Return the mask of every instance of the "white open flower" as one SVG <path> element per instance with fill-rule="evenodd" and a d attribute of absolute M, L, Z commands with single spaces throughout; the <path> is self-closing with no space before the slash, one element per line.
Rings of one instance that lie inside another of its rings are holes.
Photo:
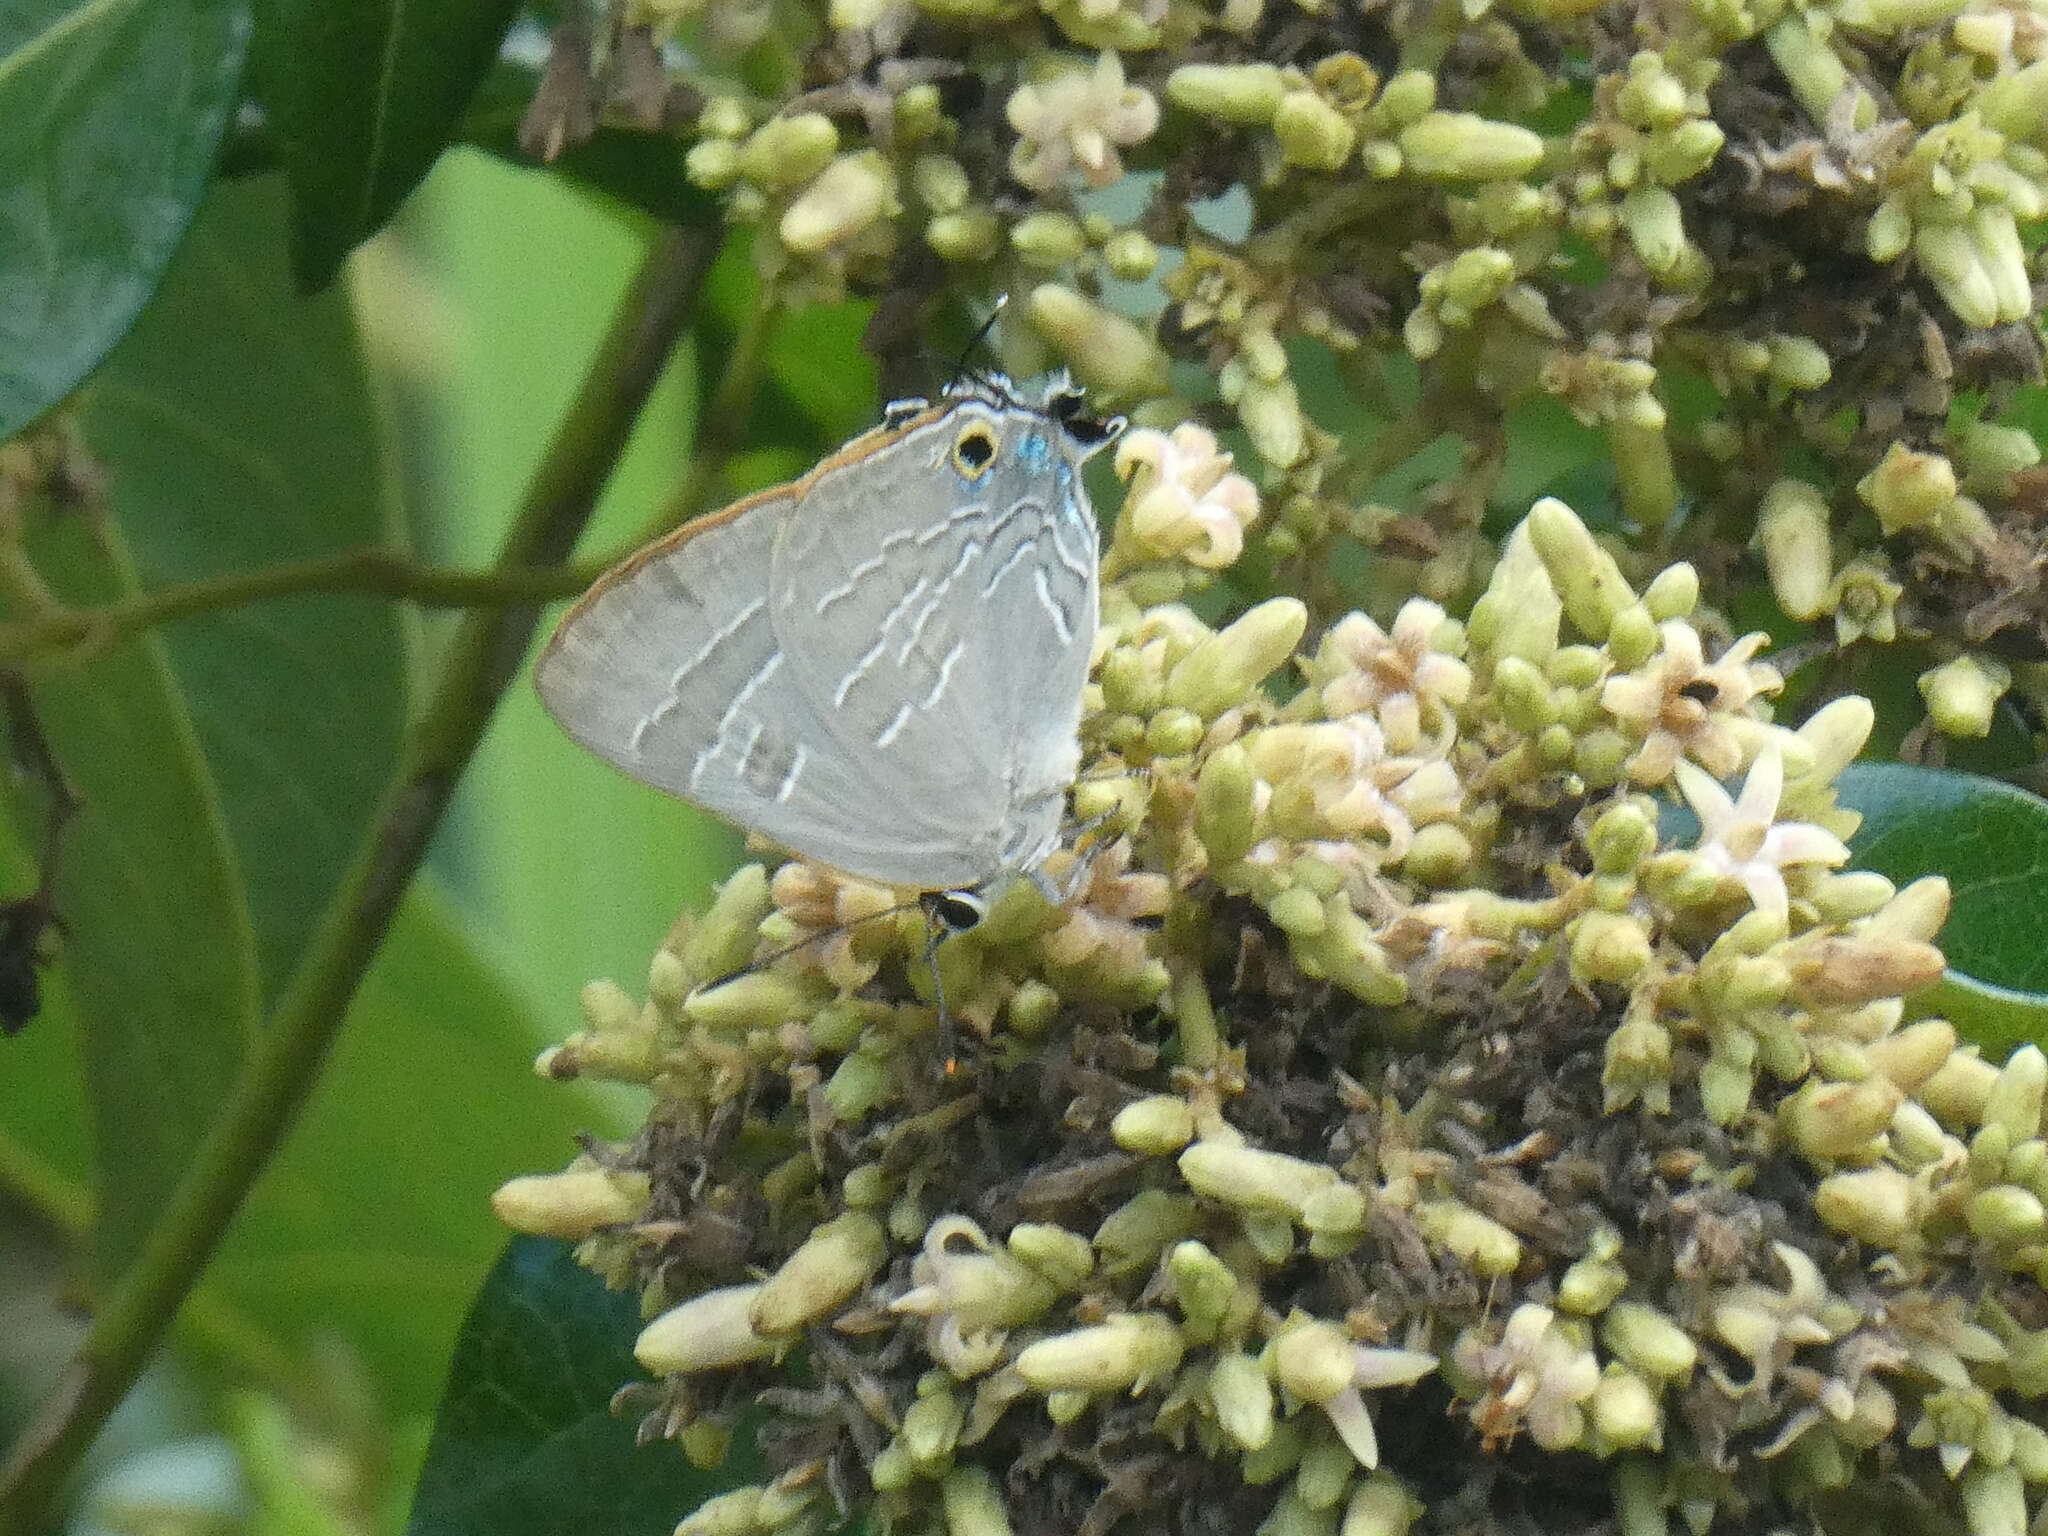
<path fill-rule="evenodd" d="M 1585 1405 L 1600 1386 L 1601 1368 L 1595 1353 L 1560 1325 L 1553 1308 L 1523 1303 L 1508 1318 L 1497 1341 L 1488 1340 L 1483 1329 L 1471 1329 L 1455 1343 L 1453 1355 L 1460 1370 L 1486 1385 L 1469 1412 L 1487 1441 L 1505 1441 L 1524 1429 L 1540 1447 L 1556 1450 L 1578 1444 L 1586 1431 Z"/>
<path fill-rule="evenodd" d="M 1437 1355 L 1405 1349 L 1366 1347 L 1355 1343 L 1339 1325 L 1319 1320 L 1288 1328 L 1275 1342 L 1272 1355 L 1275 1380 L 1295 1399 L 1321 1406 L 1339 1437 L 1364 1469 L 1376 1469 L 1379 1457 L 1377 1436 L 1364 1395 L 1367 1391 L 1411 1385 L 1439 1367 Z"/>
<path fill-rule="evenodd" d="M 1329 721 L 1285 722 L 1260 729 L 1245 739 L 1252 766 L 1264 789 L 1264 801 L 1285 836 L 1294 840 L 1329 839 L 1356 843 L 1369 836 L 1384 842 L 1383 861 L 1398 862 L 1412 845 L 1417 824 L 1454 817 L 1462 801 L 1462 789 L 1450 763 L 1389 754 L 1381 728 L 1368 713 Z"/>
<path fill-rule="evenodd" d="M 1148 90 L 1127 84 L 1120 58 L 1114 53 L 1103 53 L 1092 70 L 1071 68 L 1043 81 L 1026 84 L 1012 94 L 1007 105 L 1008 122 L 1020 137 L 1011 157 L 1011 173 L 1021 184 L 1038 191 L 1051 191 L 1061 183 L 1070 169 L 1079 169 L 1089 186 L 1104 188 L 1123 174 L 1118 148 L 1142 142 L 1157 128 L 1159 104 Z"/>
<path fill-rule="evenodd" d="M 1700 635 L 1689 623 L 1675 619 L 1662 624 L 1659 653 L 1637 670 L 1609 680 L 1602 689 L 1601 706 L 1642 743 L 1627 764 L 1632 778 L 1641 785 L 1664 783 L 1681 757 L 1690 756 L 1718 776 L 1731 774 L 1744 756 L 1739 721 L 1749 713 L 1752 699 L 1782 686 L 1778 672 L 1751 659 L 1767 639 L 1760 632 L 1737 641 L 1712 664 L 1705 663 Z"/>
<path fill-rule="evenodd" d="M 1427 599 L 1413 598 L 1404 604 L 1387 631 L 1361 611 L 1348 614 L 1331 629 L 1318 652 L 1317 669 L 1329 674 L 1322 686 L 1322 707 L 1332 718 L 1368 710 L 1375 714 L 1390 746 L 1397 752 L 1441 754 L 1455 735 L 1455 711 L 1468 698 L 1472 683 L 1471 669 L 1458 657 L 1434 646 L 1434 637 L 1446 620 L 1443 608 Z"/>
<path fill-rule="evenodd" d="M 1836 836 L 1811 823 L 1776 821 L 1784 781 L 1783 756 L 1775 743 L 1767 743 L 1754 760 L 1738 797 L 1732 799 L 1720 783 L 1688 761 L 1674 765 L 1680 788 L 1700 819 L 1702 838 L 1697 853 L 1713 870 L 1742 884 L 1757 910 L 1785 917 L 1789 912 L 1789 894 L 1782 871 L 1801 864 L 1841 865 L 1851 856 L 1847 847 Z"/>
<path fill-rule="evenodd" d="M 1244 532 L 1259 515 L 1258 495 L 1250 480 L 1234 471 L 1232 455 L 1219 449 L 1214 433 L 1196 423 L 1184 423 L 1169 433 L 1146 427 L 1127 432 L 1117 448 L 1116 472 L 1131 483 L 1124 511 L 1132 536 L 1146 554 L 1156 558 L 1180 556 L 1205 569 L 1220 569 L 1233 563 L 1242 552 Z"/>
<path fill-rule="evenodd" d="M 1376 1433 L 1363 1393 L 1370 1390 L 1411 1385 L 1438 1368 L 1437 1355 L 1404 1349 L 1360 1347 L 1354 1346 L 1355 1368 L 1351 1384 L 1321 1404 L 1338 1435 L 1363 1468 L 1370 1470 L 1378 1466 L 1378 1445 Z"/>
<path fill-rule="evenodd" d="M 1007 1331 L 1039 1318 L 1058 1298 L 1056 1288 L 1003 1246 L 991 1241 L 979 1224 L 964 1216 L 948 1214 L 928 1227 L 922 1251 L 912 1263 L 911 1288 L 889 1304 L 891 1311 L 927 1318 L 926 1344 L 930 1353 L 963 1381 L 993 1368 L 1001 1361 Z"/>

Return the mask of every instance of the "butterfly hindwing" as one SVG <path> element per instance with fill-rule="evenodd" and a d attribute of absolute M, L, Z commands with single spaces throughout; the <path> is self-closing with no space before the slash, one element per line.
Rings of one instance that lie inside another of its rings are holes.
<path fill-rule="evenodd" d="M 843 475 L 816 486 L 786 520 L 775 546 L 770 591 L 775 628 L 814 707 L 832 714 L 850 751 L 884 769 L 909 817 L 939 822 L 943 837 L 976 849 L 992 874 L 1014 845 L 1043 844 L 1058 830 L 1056 791 L 1071 779 L 1080 695 L 1096 624 L 1094 524 L 1078 489 L 1078 468 L 1053 422 L 1039 414 L 971 399 L 913 421 L 862 464 L 862 476 Z M 957 445 L 979 439 L 990 455 L 979 474 L 966 473 Z"/>

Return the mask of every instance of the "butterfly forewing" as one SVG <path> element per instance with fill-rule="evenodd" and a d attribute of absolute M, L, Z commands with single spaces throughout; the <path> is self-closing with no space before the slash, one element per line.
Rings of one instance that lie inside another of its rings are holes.
<path fill-rule="evenodd" d="M 914 818 L 876 818 L 876 783 L 839 745 L 832 724 L 818 717 L 795 678 L 769 620 L 765 574 L 776 527 L 797 498 L 787 489 L 692 526 L 611 573 L 565 619 L 537 665 L 536 685 L 549 711 L 578 742 L 639 780 L 669 791 L 813 858 L 876 880 L 922 886 L 935 870 L 949 883 L 964 883 L 979 872 L 976 863 Z"/>

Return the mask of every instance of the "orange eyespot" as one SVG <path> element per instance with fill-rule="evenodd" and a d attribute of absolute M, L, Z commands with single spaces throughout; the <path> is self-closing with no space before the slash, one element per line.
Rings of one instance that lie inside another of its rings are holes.
<path fill-rule="evenodd" d="M 960 430 L 952 449 L 952 461 L 956 469 L 969 480 L 978 479 L 994 461 L 997 451 L 997 443 L 993 431 L 983 423 L 973 421 Z"/>

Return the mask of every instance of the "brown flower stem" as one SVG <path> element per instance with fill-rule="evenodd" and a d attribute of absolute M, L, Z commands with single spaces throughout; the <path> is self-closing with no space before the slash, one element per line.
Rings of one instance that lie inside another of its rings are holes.
<path fill-rule="evenodd" d="M 0 1469 L 0 1533 L 50 1530 L 52 1503 L 149 1358 L 316 1081 L 320 1067 L 462 773 L 524 655 L 539 609 L 529 603 L 470 613 L 451 640 L 437 688 L 409 737 L 396 774 L 337 892 L 204 1141 L 133 1262 L 113 1283 L 72 1363 Z M 669 230 L 657 238 L 531 483 L 501 553 L 500 566 L 510 571 L 561 562 L 574 547 L 678 336 L 693 316 L 714 243 L 700 230 Z"/>
<path fill-rule="evenodd" d="M 1285 271 L 1297 263 L 1303 251 L 1312 249 L 1346 226 L 1384 215 L 1399 206 L 1404 193 L 1383 183 L 1346 183 L 1331 188 L 1247 241 L 1242 252 L 1246 261 L 1259 270 Z"/>
<path fill-rule="evenodd" d="M 241 1309 L 202 1285 L 189 1296 L 178 1314 L 177 1327 L 184 1346 L 225 1373 L 286 1397 L 301 1398 L 319 1391 L 319 1385 L 281 1339 L 252 1321 Z M 88 1242 L 96 1212 L 92 1192 L 0 1128 L 0 1189 L 60 1240 L 75 1247 Z"/>

